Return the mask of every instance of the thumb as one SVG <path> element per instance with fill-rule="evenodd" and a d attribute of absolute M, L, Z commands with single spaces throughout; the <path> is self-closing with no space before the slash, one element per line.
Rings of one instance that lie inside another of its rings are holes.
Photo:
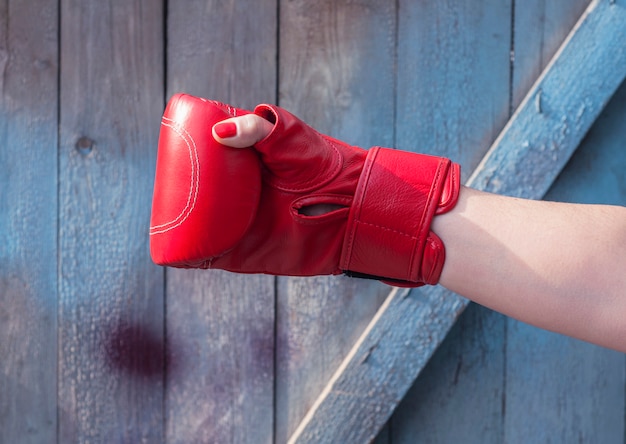
<path fill-rule="evenodd" d="M 224 145 L 237 148 L 245 148 L 253 145 L 267 136 L 272 130 L 274 125 L 267 120 L 255 114 L 247 114 L 242 116 L 227 119 L 215 124 L 212 129 L 212 134 L 215 140 Z"/>

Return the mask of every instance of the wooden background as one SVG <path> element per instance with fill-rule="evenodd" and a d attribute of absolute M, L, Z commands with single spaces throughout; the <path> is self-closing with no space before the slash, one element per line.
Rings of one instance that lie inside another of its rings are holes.
<path fill-rule="evenodd" d="M 322 131 L 360 146 L 383 145 L 449 156 L 462 164 L 466 179 L 587 5 L 589 0 L 448 0 L 444 1 L 304 0 L 126 0 L 100 1 L 0 0 L 0 443 L 196 443 L 285 443 L 389 291 L 383 284 L 342 278 L 280 278 L 236 275 L 217 271 L 164 270 L 149 261 L 147 232 L 160 116 L 167 98 L 179 90 L 251 108 L 259 102 L 279 103 Z M 625 364 L 624 355 L 530 327 L 471 304 L 376 439 L 379 444 L 428 443 L 625 442 Z M 549 193 L 547 199 L 626 205 L 626 85 L 622 85 Z"/>

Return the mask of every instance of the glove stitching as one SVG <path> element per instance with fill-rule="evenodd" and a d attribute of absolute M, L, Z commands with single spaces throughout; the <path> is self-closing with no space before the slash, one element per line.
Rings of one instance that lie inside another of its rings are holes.
<path fill-rule="evenodd" d="M 414 240 L 419 238 L 416 236 L 396 230 L 394 229 L 379 225 L 357 220 L 356 223 L 368 225 L 373 227 L 388 231 L 408 237 Z"/>
<path fill-rule="evenodd" d="M 238 115 L 238 109 L 231 105 L 219 101 L 213 100 L 209 100 L 204 98 L 200 98 L 198 99 L 206 103 L 209 103 L 220 108 L 226 108 L 227 111 L 226 111 L 230 118 L 231 117 L 237 117 Z"/>
<path fill-rule="evenodd" d="M 190 190 L 186 205 L 178 216 L 171 221 L 150 227 L 150 235 L 161 234 L 178 227 L 185 221 L 194 210 L 197 199 L 199 184 L 199 161 L 198 157 L 197 146 L 193 137 L 185 128 L 179 125 L 174 120 L 164 116 L 163 119 L 172 122 L 172 124 L 161 122 L 163 126 L 170 128 L 181 137 L 188 147 L 191 167 Z M 182 131 L 192 140 L 193 148 L 181 132 Z M 167 228 L 162 228 L 172 224 L 176 224 Z M 189 209 L 189 205 L 192 199 L 193 194 L 193 201 Z M 164 229 L 156 231 L 159 227 Z M 195 158 L 195 166 L 194 163 L 194 156 Z M 182 220 L 178 220 L 182 217 Z"/>
<path fill-rule="evenodd" d="M 355 193 L 353 207 L 351 211 L 354 211 L 352 226 L 348 225 L 347 240 L 347 244 L 345 247 L 345 258 L 340 267 L 344 269 L 350 269 L 351 260 L 354 241 L 356 234 L 357 225 L 360 221 L 360 215 L 362 208 L 362 204 L 365 199 L 365 193 L 371 174 L 375 159 L 378 154 L 379 150 L 377 147 L 373 147 L 367 154 L 361 175 L 359 179 Z M 350 217 L 349 215 L 348 223 L 350 223 Z"/>

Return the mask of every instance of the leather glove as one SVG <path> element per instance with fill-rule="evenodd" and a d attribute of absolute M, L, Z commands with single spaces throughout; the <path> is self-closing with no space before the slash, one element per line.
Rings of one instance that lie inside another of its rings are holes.
<path fill-rule="evenodd" d="M 341 274 L 379 279 L 392 285 L 413 286 L 437 283 L 445 260 L 444 243 L 429 229 L 434 216 L 451 210 L 457 202 L 460 185 L 460 167 L 448 159 L 378 147 L 365 150 L 321 134 L 281 107 L 260 104 L 253 112 L 275 125 L 270 134 L 252 147 L 243 149 L 224 146 L 212 139 L 212 126 L 219 121 L 249 112 L 216 102 L 181 94 L 172 97 L 164 112 L 159 140 L 150 232 L 151 256 L 157 264 L 188 268 L 217 268 L 235 272 L 298 276 Z M 334 209 L 323 214 L 313 215 L 307 209 L 322 204 Z"/>

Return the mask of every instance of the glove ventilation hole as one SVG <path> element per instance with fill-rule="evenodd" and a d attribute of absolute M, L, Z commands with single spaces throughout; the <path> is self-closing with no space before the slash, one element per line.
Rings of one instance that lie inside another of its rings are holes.
<path fill-rule="evenodd" d="M 320 216 L 325 215 L 343 208 L 349 208 L 345 205 L 333 204 L 329 204 L 319 203 L 321 204 L 316 204 L 304 206 L 296 208 L 297 214 L 305 216 Z"/>
<path fill-rule="evenodd" d="M 295 200 L 292 204 L 291 211 L 293 216 L 296 221 L 307 224 L 314 223 L 319 223 L 341 219 L 347 219 L 350 209 L 352 199 L 343 195 L 314 195 L 312 196 L 306 196 Z"/>

